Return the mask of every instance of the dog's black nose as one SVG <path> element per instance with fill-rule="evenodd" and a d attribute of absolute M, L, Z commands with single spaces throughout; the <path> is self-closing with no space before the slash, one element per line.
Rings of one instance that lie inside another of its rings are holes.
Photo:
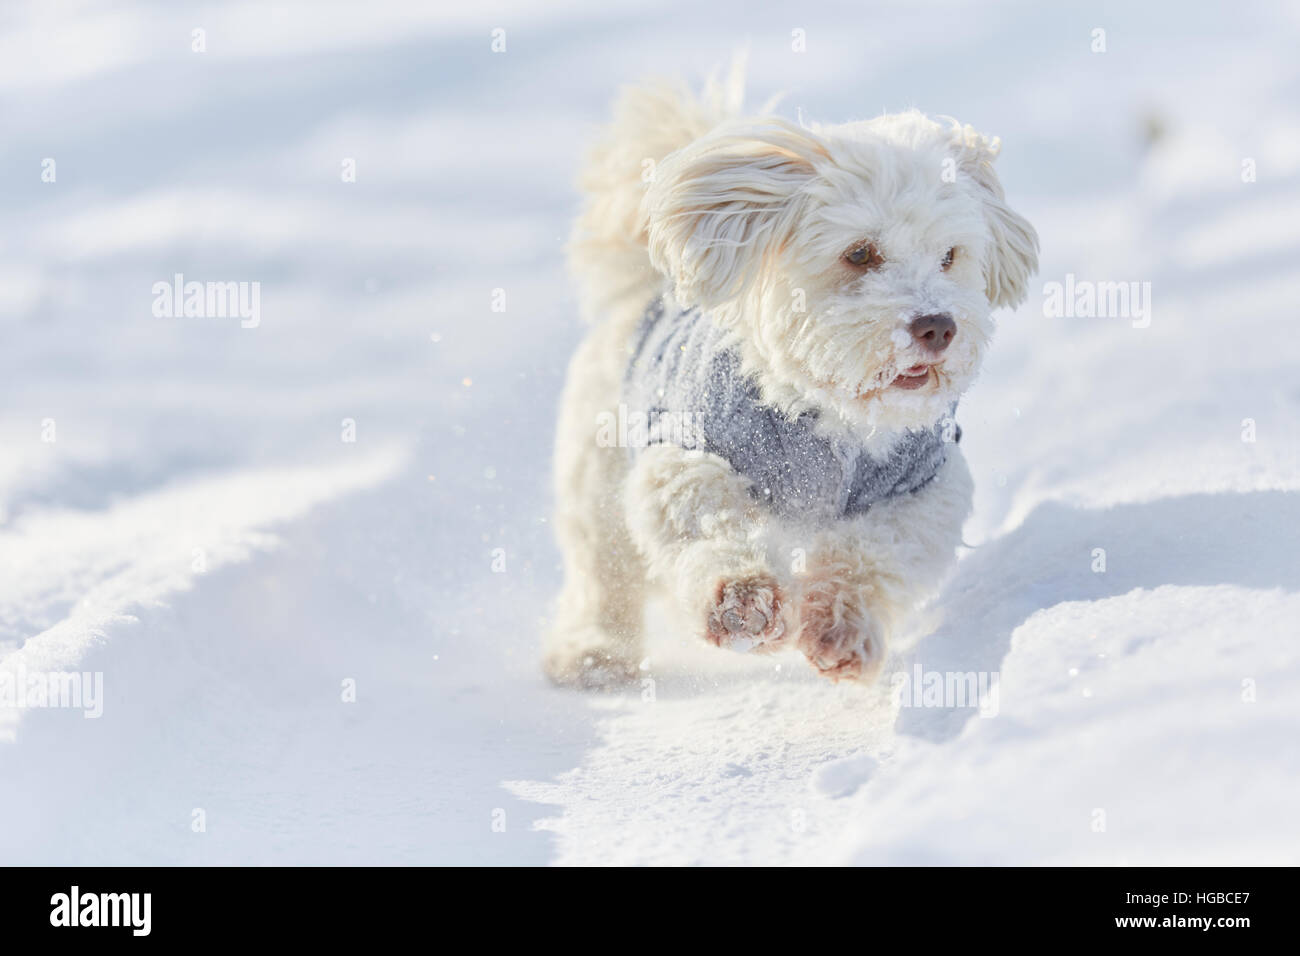
<path fill-rule="evenodd" d="M 954 320 L 948 314 L 928 314 L 914 318 L 909 326 L 909 331 L 920 346 L 935 355 L 942 353 L 956 336 L 956 326 Z"/>

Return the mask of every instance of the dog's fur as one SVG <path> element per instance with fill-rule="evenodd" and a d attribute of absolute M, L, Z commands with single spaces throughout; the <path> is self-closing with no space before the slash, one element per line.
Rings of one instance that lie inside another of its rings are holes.
<path fill-rule="evenodd" d="M 933 594 L 952 562 L 970 506 L 972 479 L 956 444 L 934 480 L 915 493 L 888 499 L 858 516 L 814 520 L 783 519 L 754 498 L 745 479 L 718 455 L 657 444 L 634 455 L 595 440 L 599 418 L 618 409 L 634 331 L 651 300 L 666 295 L 671 309 L 694 306 L 735 335 L 743 371 L 757 384 L 764 402 L 792 416 L 815 409 L 819 431 L 856 435 L 873 454 L 886 453 L 903 429 L 932 428 L 973 380 L 991 336 L 991 308 L 1022 302 L 1037 262 L 1037 237 L 1030 224 L 1008 207 L 992 165 L 1000 144 L 954 121 L 936 122 L 915 111 L 837 126 L 797 125 L 767 112 L 744 116 L 738 73 L 726 83 L 711 83 L 698 99 L 679 86 L 664 84 L 627 89 L 580 179 L 587 198 L 569 249 L 585 315 L 595 325 L 572 359 L 562 401 L 556 447 L 557 533 L 565 561 L 565 580 L 544 652 L 545 669 L 559 683 L 596 686 L 633 678 L 641 658 L 643 604 L 652 587 L 664 590 L 686 626 L 719 646 L 768 650 L 794 645 L 830 678 L 868 679 L 878 672 L 889 637 L 912 608 Z M 889 387 L 901 371 L 925 360 L 906 328 L 912 317 L 945 312 L 956 322 L 956 336 L 924 386 L 913 391 Z M 844 252 L 865 241 L 873 242 L 885 261 L 873 271 L 856 271 L 843 261 Z M 952 247 L 957 254 L 947 270 L 940 263 Z"/>

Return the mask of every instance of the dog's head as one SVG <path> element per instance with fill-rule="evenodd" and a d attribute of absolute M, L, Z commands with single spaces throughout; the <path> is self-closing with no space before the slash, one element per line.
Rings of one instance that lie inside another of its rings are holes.
<path fill-rule="evenodd" d="M 953 122 L 942 124 L 913 111 L 846 125 L 804 128 L 777 118 L 727 123 L 663 160 L 645 196 L 643 214 L 652 260 L 672 281 L 681 304 L 704 308 L 735 332 L 746 368 L 756 375 L 766 400 L 788 408 L 817 407 L 854 426 L 925 427 L 939 420 L 976 375 L 992 330 L 991 308 L 1022 302 L 1037 264 L 1037 237 L 1031 225 L 1008 207 L 992 166 L 999 144 Z"/>

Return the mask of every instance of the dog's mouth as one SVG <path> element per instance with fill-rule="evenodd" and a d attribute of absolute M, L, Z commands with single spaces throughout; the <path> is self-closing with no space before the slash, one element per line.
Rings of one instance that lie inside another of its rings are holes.
<path fill-rule="evenodd" d="M 921 363 L 910 367 L 899 374 L 892 382 L 890 387 L 908 390 L 912 390 L 920 388 L 927 384 L 931 379 L 934 371 L 934 365 Z"/>
<path fill-rule="evenodd" d="M 858 398 L 865 400 L 879 399 L 884 393 L 892 389 L 915 390 L 922 388 L 932 381 L 939 385 L 942 361 L 930 363 L 919 363 L 903 370 L 886 384 L 880 384 L 858 391 Z"/>

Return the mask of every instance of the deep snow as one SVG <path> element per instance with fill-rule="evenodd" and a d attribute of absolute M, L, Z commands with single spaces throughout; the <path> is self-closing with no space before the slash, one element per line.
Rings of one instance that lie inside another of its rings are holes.
<path fill-rule="evenodd" d="M 1293 334 L 1300 248 L 1300 15 L 1288 4 L 881 4 L 864 17 L 858 4 L 596 4 L 586 1 L 512 9 L 496 4 L 8 4 L 0 14 L 1 202 L 0 268 L 0 667 L 102 672 L 104 712 L 0 710 L 0 863 L 938 863 L 1300 863 L 1293 818 L 1300 773 L 1300 338 Z M 825 686 L 799 658 L 732 657 L 657 625 L 642 688 L 595 698 L 549 688 L 537 670 L 537 634 L 558 580 L 546 484 L 552 419 L 564 364 L 581 332 L 561 260 L 577 159 L 618 83 L 656 72 L 698 77 L 748 40 L 754 100 L 786 89 L 783 111 L 834 121 L 917 105 L 1003 136 L 1002 180 L 1043 238 L 1042 270 L 1028 305 L 1003 316 L 990 361 L 959 415 L 978 490 L 965 553 L 950 584 L 874 689 Z M 193 279 L 261 282 L 261 323 L 153 316 L 151 286 L 180 272 Z M 1083 280 L 1150 282 L 1151 320 L 1045 317 L 1044 283 Z M 984 675 L 997 688 L 984 709 L 930 706 L 891 685 L 918 672 Z M 492 28 L 507 29 L 507 53 L 490 53 Z M 793 29 L 806 30 L 808 53 L 790 52 Z M 57 182 L 41 182 L 42 159 L 56 160 Z M 206 29 L 206 53 L 191 52 L 193 28 Z"/>

